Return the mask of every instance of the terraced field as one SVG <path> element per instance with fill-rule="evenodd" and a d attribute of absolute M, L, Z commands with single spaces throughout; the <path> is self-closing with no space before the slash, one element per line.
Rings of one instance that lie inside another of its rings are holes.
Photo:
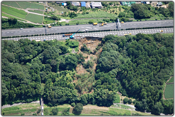
<path fill-rule="evenodd" d="M 43 11 L 35 10 L 28 10 L 29 12 L 40 13 L 38 14 L 43 14 Z"/>

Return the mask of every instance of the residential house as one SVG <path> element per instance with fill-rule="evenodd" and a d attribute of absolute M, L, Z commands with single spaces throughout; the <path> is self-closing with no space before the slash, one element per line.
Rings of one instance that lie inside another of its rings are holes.
<path fill-rule="evenodd" d="M 86 2 L 81 1 L 83 2 L 81 2 L 81 7 L 86 7 Z"/>
<path fill-rule="evenodd" d="M 75 6 L 80 6 L 80 2 L 72 2 L 72 5 Z"/>
<path fill-rule="evenodd" d="M 102 8 L 102 6 L 101 2 L 92 2 L 90 3 L 91 7 L 92 8 Z"/>

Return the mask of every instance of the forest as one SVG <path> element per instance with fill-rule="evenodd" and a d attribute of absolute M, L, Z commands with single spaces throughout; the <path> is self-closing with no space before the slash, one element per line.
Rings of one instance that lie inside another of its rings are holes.
<path fill-rule="evenodd" d="M 97 60 L 97 66 L 95 71 L 88 74 L 82 74 L 80 75 L 76 74 L 76 68 L 78 64 L 82 64 L 85 68 L 91 69 L 91 62 L 85 62 L 85 57 L 81 54 L 72 54 L 69 49 L 78 47 L 78 41 L 67 40 L 63 42 L 56 40 L 39 42 L 22 39 L 18 41 L 6 40 L 2 40 L 1 48 L 2 50 L 1 56 L 2 68 L 2 105 L 23 102 L 29 102 L 37 100 L 43 97 L 44 103 L 50 106 L 56 106 L 62 104 L 69 104 L 73 106 L 79 103 L 84 104 L 82 105 L 92 104 L 100 106 L 111 106 L 116 97 L 116 92 L 119 91 L 123 95 L 137 99 L 135 105 L 138 111 L 147 111 L 159 115 L 160 113 L 171 114 L 173 113 L 174 100 L 163 100 L 163 88 L 164 84 L 173 74 L 173 56 L 174 48 L 173 50 L 174 34 L 162 34 L 158 33 L 154 34 L 140 34 L 140 33 L 134 36 L 129 35 L 125 36 L 121 36 L 107 35 L 101 40 L 102 42 L 96 49 L 102 48 L 102 51 Z M 86 86 L 86 91 L 81 89 Z M 81 49 L 86 50 L 84 46 Z M 76 84 L 74 80 L 78 80 Z M 93 84 L 91 86 L 87 83 Z"/>

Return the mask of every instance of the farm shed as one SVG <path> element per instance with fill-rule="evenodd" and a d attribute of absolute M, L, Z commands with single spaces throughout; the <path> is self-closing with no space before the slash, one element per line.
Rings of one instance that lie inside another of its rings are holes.
<path fill-rule="evenodd" d="M 80 2 L 72 2 L 72 5 L 75 6 L 80 6 Z"/>
<path fill-rule="evenodd" d="M 133 1 L 131 2 L 120 2 L 121 5 L 125 5 L 132 6 L 130 5 L 135 4 L 137 3 Z M 141 3 L 142 3 L 142 2 L 141 1 Z"/>
<path fill-rule="evenodd" d="M 66 6 L 68 4 L 66 3 L 62 3 L 62 6 Z"/>
<path fill-rule="evenodd" d="M 81 7 L 86 7 L 86 2 L 81 2 Z"/>
<path fill-rule="evenodd" d="M 162 6 L 162 2 L 158 2 L 157 5 L 158 6 Z"/>
<path fill-rule="evenodd" d="M 102 6 L 101 2 L 91 2 L 91 7 L 94 8 L 102 8 Z"/>

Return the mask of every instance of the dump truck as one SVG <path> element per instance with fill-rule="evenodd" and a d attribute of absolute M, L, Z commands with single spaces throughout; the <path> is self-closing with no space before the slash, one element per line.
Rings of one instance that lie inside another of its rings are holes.
<path fill-rule="evenodd" d="M 93 25 L 97 25 L 97 23 L 93 23 Z"/>
<path fill-rule="evenodd" d="M 51 28 L 51 26 L 48 26 L 48 28 Z"/>
<path fill-rule="evenodd" d="M 122 21 L 121 23 L 123 24 L 125 22 Z"/>
<path fill-rule="evenodd" d="M 103 23 L 100 25 L 103 26 L 105 24 Z"/>
<path fill-rule="evenodd" d="M 160 30 L 160 32 L 163 32 L 163 30 Z"/>
<path fill-rule="evenodd" d="M 63 37 L 71 36 L 73 34 L 63 34 Z"/>

